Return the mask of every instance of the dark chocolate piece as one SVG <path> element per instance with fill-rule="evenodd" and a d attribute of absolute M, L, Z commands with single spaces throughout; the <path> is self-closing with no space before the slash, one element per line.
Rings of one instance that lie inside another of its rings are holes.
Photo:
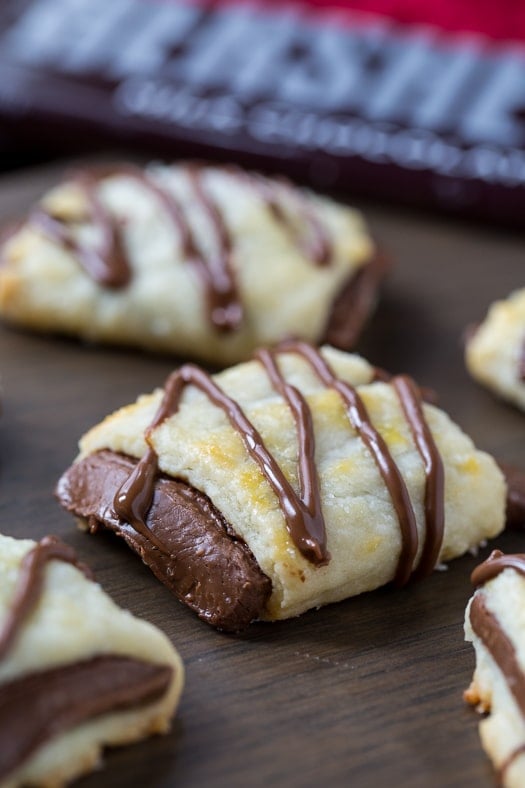
<path fill-rule="evenodd" d="M 0 727 L 1 735 L 0 758 L 0 783 L 6 778 L 38 749 L 48 741 L 84 722 L 108 713 L 133 709 L 161 698 L 168 689 L 172 676 L 172 667 L 155 665 L 131 658 L 112 655 L 104 655 L 83 661 L 20 676 L 0 686 Z"/>
<path fill-rule="evenodd" d="M 226 522 L 207 497 L 183 482 L 161 475 L 156 480 L 152 501 L 147 517 L 147 528 L 164 547 L 163 552 L 145 535 L 117 516 L 113 509 L 115 491 L 121 487 L 137 466 L 137 460 L 107 450 L 89 456 L 72 466 L 61 478 L 57 487 L 57 496 L 64 507 L 78 516 L 88 519 L 91 525 L 98 523 L 122 536 L 161 581 L 204 620 L 216 627 L 228 631 L 239 631 L 261 615 L 271 591 L 271 581 L 263 574 L 246 544 L 230 533 Z"/>
<path fill-rule="evenodd" d="M 372 311 L 376 301 L 379 287 L 384 277 L 388 267 L 388 259 L 381 253 L 375 253 L 370 260 L 350 277 L 334 301 L 321 344 L 326 343 L 343 350 L 350 350 L 354 348 L 366 321 Z"/>
<path fill-rule="evenodd" d="M 507 526 L 514 528 L 523 528 L 525 525 L 525 472 L 519 467 L 506 463 L 498 462 L 499 468 L 504 474 L 507 485 L 506 520 Z"/>

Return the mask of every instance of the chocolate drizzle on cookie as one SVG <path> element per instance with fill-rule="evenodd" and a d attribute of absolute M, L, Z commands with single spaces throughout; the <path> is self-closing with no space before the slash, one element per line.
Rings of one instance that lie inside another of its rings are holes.
<path fill-rule="evenodd" d="M 92 577 L 91 571 L 79 561 L 74 550 L 54 536 L 46 536 L 31 550 L 24 557 L 21 564 L 19 581 L 15 591 L 13 604 L 3 628 L 0 632 L 0 660 L 4 657 L 11 646 L 24 622 L 38 603 L 44 585 L 44 570 L 47 563 L 52 560 L 57 560 L 71 564 L 83 572 L 88 578 Z"/>
<path fill-rule="evenodd" d="M 506 680 L 507 685 L 522 715 L 525 719 L 525 676 L 519 664 L 514 646 L 512 642 L 505 633 L 497 618 L 488 608 L 483 594 L 476 594 L 471 603 L 469 615 L 472 628 L 474 632 L 484 645 Z M 498 775 L 501 781 L 506 771 L 523 750 L 523 744 L 510 753 L 498 770 Z"/>
<path fill-rule="evenodd" d="M 187 168 L 187 173 L 194 193 L 201 208 L 206 214 L 213 229 L 217 245 L 217 252 L 209 258 L 206 270 L 208 277 L 206 283 L 208 291 L 214 295 L 210 305 L 211 317 L 213 323 L 218 329 L 229 330 L 237 328 L 241 324 L 243 312 L 235 281 L 235 277 L 231 263 L 232 249 L 232 240 L 220 209 L 207 190 L 202 175 L 202 168 L 192 165 Z"/>
<path fill-rule="evenodd" d="M 202 164 L 190 163 L 183 170 L 190 184 L 194 200 L 207 219 L 215 241 L 216 252 L 206 256 L 201 252 L 183 207 L 175 195 L 154 177 L 154 171 L 149 172 L 132 165 L 102 166 L 74 173 L 71 180 L 82 191 L 87 204 L 86 219 L 95 226 L 101 237 L 97 245 L 83 243 L 75 237 L 69 222 L 54 215 L 41 205 L 31 213 L 30 222 L 76 257 L 87 274 L 101 286 L 114 289 L 122 288 L 129 284 L 132 274 L 131 267 L 122 241 L 120 227 L 97 196 L 97 187 L 104 178 L 122 176 L 133 178 L 160 201 L 178 236 L 182 253 L 188 264 L 194 267 L 204 287 L 210 321 L 217 331 L 228 332 L 237 329 L 243 321 L 243 309 L 232 264 L 233 242 L 222 212 L 207 186 Z M 225 167 L 224 171 L 260 196 L 276 221 L 283 225 L 305 255 L 314 265 L 325 266 L 332 260 L 333 251 L 329 233 L 317 216 L 309 200 L 283 179 L 275 182 L 256 174 L 248 174 L 234 167 Z M 283 197 L 287 199 L 298 217 L 298 221 L 293 220 L 284 206 Z"/>
<path fill-rule="evenodd" d="M 293 540 L 303 555 L 316 564 L 328 563 L 329 557 L 326 547 L 326 530 L 322 511 L 319 481 L 315 460 L 315 438 L 311 411 L 304 397 L 297 388 L 287 383 L 279 369 L 275 353 L 267 349 L 260 349 L 255 356 L 264 367 L 274 388 L 287 403 L 294 417 L 298 439 L 298 464 L 300 488 L 300 496 L 293 495 L 285 478 L 281 473 L 278 483 L 274 489 L 277 493 Z M 286 494 L 282 495 L 283 489 Z"/>
<path fill-rule="evenodd" d="M 493 550 L 488 558 L 474 570 L 471 576 L 471 582 L 477 586 L 481 586 L 498 575 L 507 568 L 511 568 L 525 576 L 525 554 L 505 554 L 499 550 Z"/>
<path fill-rule="evenodd" d="M 424 577 L 434 569 L 438 561 L 444 533 L 444 470 L 442 458 L 424 415 L 420 391 L 408 376 L 398 376 L 391 380 L 411 431 L 414 442 L 423 462 L 426 477 L 424 507 L 425 513 L 425 540 L 417 568 L 414 572 L 414 578 Z"/>
<path fill-rule="evenodd" d="M 525 719 L 525 675 L 519 663 L 514 645 L 504 631 L 496 616 L 488 609 L 484 592 L 477 592 L 470 605 L 469 616 L 472 629 L 488 651 L 504 677 L 508 687 L 522 715 Z M 494 550 L 486 561 L 479 565 L 471 575 L 472 584 L 482 586 L 507 569 L 512 569 L 525 577 L 525 554 L 505 554 L 498 550 Z M 498 769 L 499 780 L 503 781 L 505 773 L 519 755 L 525 751 L 525 743 L 510 753 Z"/>
<path fill-rule="evenodd" d="M 248 173 L 236 167 L 228 167 L 227 171 L 250 188 L 256 191 L 275 220 L 281 224 L 295 241 L 305 256 L 316 265 L 325 266 L 330 264 L 333 254 L 333 249 L 331 239 L 324 225 L 317 217 L 309 202 L 300 191 L 295 191 L 293 185 L 283 178 L 270 180 L 256 173 Z M 300 230 L 295 227 L 284 207 L 280 195 L 288 197 L 294 204 L 304 229 Z"/>
<path fill-rule="evenodd" d="M 288 531 L 298 550 L 313 564 L 322 565 L 329 561 L 317 470 L 315 466 L 315 441 L 311 412 L 304 397 L 296 388 L 286 382 L 278 366 L 278 353 L 294 352 L 302 356 L 322 383 L 339 394 L 346 408 L 351 423 L 370 452 L 388 490 L 399 521 L 402 537 L 402 546 L 395 577 L 396 584 L 402 585 L 408 581 L 413 570 L 418 548 L 418 536 L 415 514 L 404 479 L 384 440 L 372 423 L 363 401 L 353 386 L 336 377 L 318 350 L 306 343 L 294 340 L 282 343 L 275 351 L 261 350 L 256 357 L 265 369 L 274 388 L 285 399 L 292 412 L 298 433 L 300 494 L 294 491 L 258 432 L 237 403 L 224 393 L 208 374 L 194 365 L 185 365 L 168 378 L 163 399 L 156 415 L 146 433 L 146 439 L 166 419 L 177 412 L 183 391 L 188 384 L 199 388 L 211 402 L 222 410 L 240 436 L 250 456 L 255 460 L 278 498 Z M 426 574 L 433 569 L 438 557 L 443 536 L 444 510 L 444 477 L 441 459 L 425 419 L 418 389 L 407 377 L 394 379 L 393 385 L 425 466 L 426 482 L 425 506 L 426 534 L 418 575 Z M 151 447 L 138 463 L 129 480 L 122 485 L 115 495 L 114 508 L 121 520 L 130 522 L 143 536 L 149 531 L 146 520 L 158 470 L 158 457 Z"/>
<path fill-rule="evenodd" d="M 324 564 L 328 559 L 325 546 L 324 523 L 319 522 L 320 508 L 317 500 L 313 503 L 313 489 L 305 488 L 311 509 L 295 492 L 283 473 L 273 455 L 268 451 L 260 434 L 246 416 L 239 404 L 225 394 L 205 371 L 193 365 L 189 364 L 182 367 L 168 378 L 162 403 L 146 434 L 150 433 L 166 419 L 177 412 L 183 391 L 187 385 L 193 385 L 202 391 L 212 402 L 224 412 L 233 427 L 239 434 L 249 454 L 256 462 L 277 496 L 290 534 L 295 544 L 307 559 L 316 564 Z M 135 467 L 134 479 L 144 479 L 144 487 L 134 484 L 121 486 L 114 499 L 114 508 L 119 517 L 126 520 L 127 512 L 133 510 L 135 519 L 140 521 L 141 534 L 148 528 L 146 521 L 149 502 L 152 498 L 157 470 L 157 455 L 150 449 Z"/>
<path fill-rule="evenodd" d="M 350 421 L 371 454 L 388 489 L 399 521 L 402 537 L 402 547 L 395 578 L 396 584 L 402 585 L 408 581 L 415 557 L 418 543 L 416 520 L 407 489 L 399 470 L 392 457 L 384 440 L 372 424 L 366 406 L 354 387 L 335 376 L 327 363 L 316 349 L 303 342 L 282 343 L 281 349 L 299 353 L 310 365 L 312 369 L 325 386 L 337 391 L 345 404 Z"/>
<path fill-rule="evenodd" d="M 124 287 L 130 282 L 131 270 L 125 254 L 119 230 L 115 225 L 114 221 L 97 196 L 97 181 L 90 173 L 84 172 L 76 176 L 75 183 L 82 191 L 87 202 L 89 219 L 97 228 L 101 236 L 101 242 L 95 247 L 82 243 L 76 239 L 67 223 L 57 218 L 42 207 L 35 209 L 30 216 L 30 222 L 37 227 L 54 241 L 75 255 L 89 277 L 104 287 L 115 289 Z"/>
<path fill-rule="evenodd" d="M 159 665 L 120 655 L 103 654 L 81 660 L 42 669 L 10 678 L 0 685 L 0 729 L 2 733 L 2 745 L 0 749 L 0 782 L 7 778 L 48 741 L 84 722 L 106 714 L 135 709 L 143 704 L 156 702 L 169 690 L 174 670 L 168 665 Z M 44 588 L 44 571 L 48 562 L 56 560 L 72 564 L 89 579 L 93 579 L 90 570 L 78 560 L 73 549 L 54 536 L 46 536 L 23 557 L 11 608 L 0 634 L 0 661 L 5 657 L 27 619 L 40 601 Z"/>

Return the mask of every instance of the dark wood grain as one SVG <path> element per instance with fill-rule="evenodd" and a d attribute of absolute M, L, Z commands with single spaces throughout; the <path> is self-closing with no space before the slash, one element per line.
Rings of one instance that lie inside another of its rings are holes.
<path fill-rule="evenodd" d="M 384 589 L 282 623 L 254 625 L 243 638 L 217 634 L 180 605 L 114 536 L 91 537 L 78 531 L 53 498 L 55 481 L 75 456 L 77 440 L 84 431 L 114 409 L 162 383 L 177 360 L 87 346 L 60 339 L 32 336 L 5 328 L 0 331 L 0 369 L 3 409 L 0 425 L 0 529 L 9 535 L 38 537 L 55 532 L 78 550 L 116 601 L 163 628 L 178 647 L 187 667 L 187 683 L 172 734 L 108 754 L 105 771 L 80 781 L 84 788 L 152 786 L 186 788 L 230 786 L 351 786 L 363 788 L 391 785 L 441 787 L 491 786 L 495 783 L 477 736 L 477 716 L 461 699 L 475 665 L 471 647 L 463 642 L 463 612 L 471 590 L 468 576 L 479 560 L 470 555 L 451 563 L 447 572 L 437 572 L 424 583 L 400 590 Z M 481 227 L 475 228 L 366 205 L 374 233 L 395 260 L 382 300 L 359 348 L 373 362 L 394 372 L 405 371 L 438 391 L 441 403 L 481 446 L 510 462 L 525 464 L 525 416 L 493 398 L 469 379 L 463 365 L 461 339 L 466 324 L 480 319 L 490 301 L 525 283 L 524 240 Z M 58 165 L 0 178 L 0 216 L 4 219 L 23 211 L 42 189 L 56 180 Z M 525 550 L 525 533 L 506 533 L 494 543 L 505 550 Z"/>

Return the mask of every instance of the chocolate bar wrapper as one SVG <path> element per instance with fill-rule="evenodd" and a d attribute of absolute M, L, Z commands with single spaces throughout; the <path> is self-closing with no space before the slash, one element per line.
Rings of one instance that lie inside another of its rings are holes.
<path fill-rule="evenodd" d="M 314 11 L 299 5 L 263 6 L 236 2 L 211 4 L 141 0 L 7 0 L 0 9 L 0 119 L 25 144 L 84 150 L 95 141 L 153 150 L 162 155 L 187 155 L 226 160 L 286 174 L 320 188 L 403 202 L 522 227 L 525 192 L 525 46 L 491 42 L 480 36 L 448 34 L 429 28 L 402 28 L 387 20 L 345 11 Z"/>

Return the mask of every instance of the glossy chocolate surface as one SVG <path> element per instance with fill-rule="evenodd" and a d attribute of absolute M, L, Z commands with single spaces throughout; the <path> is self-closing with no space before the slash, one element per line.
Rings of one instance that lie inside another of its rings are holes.
<path fill-rule="evenodd" d="M 240 631 L 261 614 L 271 590 L 270 581 L 261 571 L 251 553 L 243 542 L 229 534 L 227 524 L 206 497 L 185 484 L 162 475 L 158 476 L 145 519 L 145 529 L 140 530 L 119 518 L 113 509 L 115 492 L 126 482 L 137 465 L 136 460 L 104 450 L 75 464 L 60 478 L 57 490 L 58 499 L 68 510 L 89 521 L 91 528 L 95 530 L 99 524 L 123 537 L 129 546 L 138 553 L 153 572 L 180 600 L 215 627 L 229 631 Z"/>
<path fill-rule="evenodd" d="M 104 655 L 87 660 L 20 676 L 0 685 L 0 780 L 5 779 L 40 747 L 47 742 L 87 721 L 108 713 L 129 710 L 159 699 L 168 689 L 172 676 L 171 668 L 120 656 Z"/>

